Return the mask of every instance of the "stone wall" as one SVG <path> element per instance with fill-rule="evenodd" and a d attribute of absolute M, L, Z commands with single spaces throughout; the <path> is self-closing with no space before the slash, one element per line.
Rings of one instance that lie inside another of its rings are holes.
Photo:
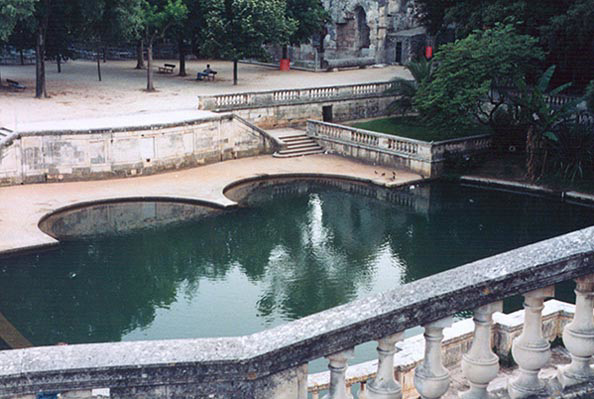
<path fill-rule="evenodd" d="M 0 142 L 0 185 L 75 180 L 83 180 L 151 174 L 163 171 L 272 152 L 281 144 L 256 127 L 236 116 L 226 114 L 206 118 L 146 126 L 132 126 L 109 129 L 54 131 L 31 131 L 15 133 Z"/>
<path fill-rule="evenodd" d="M 415 11 L 414 0 L 323 0 L 323 4 L 330 14 L 331 21 L 326 27 L 326 31 L 323 37 L 319 34 L 313 36 L 312 42 L 289 48 L 289 56 L 294 66 L 317 70 L 337 67 L 362 66 L 358 60 L 369 58 L 375 63 L 382 64 L 392 64 L 397 61 L 394 55 L 396 42 L 390 39 L 392 35 L 420 26 L 414 17 Z M 270 48 L 273 60 L 278 61 L 281 56 L 280 48 Z"/>

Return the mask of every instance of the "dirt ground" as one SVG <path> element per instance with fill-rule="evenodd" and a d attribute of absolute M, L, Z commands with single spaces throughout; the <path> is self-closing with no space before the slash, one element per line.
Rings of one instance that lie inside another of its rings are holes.
<path fill-rule="evenodd" d="M 0 127 L 17 130 L 20 123 L 101 117 L 130 114 L 140 112 L 155 112 L 189 110 L 196 109 L 197 96 L 224 93 L 336 85 L 390 80 L 396 76 L 407 77 L 407 72 L 403 67 L 393 66 L 332 72 L 309 72 L 292 70 L 287 72 L 268 67 L 244 64 L 239 65 L 239 84 L 234 86 L 232 80 L 232 63 L 224 61 L 190 60 L 186 64 L 187 77 L 179 77 L 177 67 L 174 74 L 154 74 L 156 93 L 146 93 L 146 70 L 135 70 L 136 61 L 110 61 L 101 64 L 102 82 L 98 81 L 96 63 L 89 61 L 70 61 L 62 65 L 62 73 L 57 73 L 56 63 L 48 62 L 46 67 L 48 99 L 34 99 L 35 79 L 35 65 L 0 65 L 0 74 L 3 82 L 7 79 L 15 80 L 27 87 L 23 92 L 0 91 Z M 215 81 L 195 81 L 196 73 L 204 69 L 208 62 L 218 73 Z M 156 60 L 154 68 L 165 63 L 180 64 L 175 60 Z"/>

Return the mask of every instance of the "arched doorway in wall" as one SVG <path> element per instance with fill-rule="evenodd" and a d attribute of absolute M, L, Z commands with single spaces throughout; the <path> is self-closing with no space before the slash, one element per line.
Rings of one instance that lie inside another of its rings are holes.
<path fill-rule="evenodd" d="M 367 16 L 363 6 L 357 5 L 352 12 L 347 13 L 342 23 L 337 23 L 336 28 L 336 41 L 337 51 L 343 56 L 359 56 L 362 49 L 368 49 L 370 46 L 370 33 L 371 31 L 367 23 Z"/>
<path fill-rule="evenodd" d="M 357 24 L 357 49 L 359 50 L 370 47 L 370 29 L 367 23 L 367 16 L 365 10 L 360 6 L 355 7 L 355 17 Z"/>

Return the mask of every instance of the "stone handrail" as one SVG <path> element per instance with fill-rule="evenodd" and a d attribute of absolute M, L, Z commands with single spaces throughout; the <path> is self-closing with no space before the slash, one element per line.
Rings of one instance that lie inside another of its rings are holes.
<path fill-rule="evenodd" d="M 205 110 L 213 110 L 220 111 L 271 106 L 280 105 L 286 105 L 346 99 L 367 98 L 377 96 L 383 96 L 385 91 L 391 84 L 391 82 L 375 82 L 373 83 L 365 83 L 350 85 L 343 85 L 319 87 L 296 89 L 289 89 L 266 91 L 238 93 L 203 96 L 198 96 L 198 109 Z"/>
<path fill-rule="evenodd" d="M 314 138 L 335 140 L 340 142 L 363 146 L 381 151 L 428 162 L 442 162 L 448 154 L 464 153 L 470 150 L 475 151 L 487 150 L 491 146 L 492 140 L 491 135 L 487 134 L 473 136 L 435 142 L 428 142 L 365 130 L 347 126 L 312 120 L 308 120 L 307 125 L 307 133 Z"/>
<path fill-rule="evenodd" d="M 536 290 L 557 283 L 592 273 L 594 261 L 594 226 L 474 262 L 404 285 L 394 290 L 368 297 L 258 333 L 244 337 L 91 344 L 0 351 L 0 396 L 35 393 L 41 391 L 64 391 L 109 387 L 112 398 L 161 397 L 167 392 L 187 397 L 267 398 L 280 396 L 278 390 L 311 360 L 327 356 L 333 366 L 331 398 L 343 398 L 344 369 L 351 347 L 369 341 L 380 340 L 380 363 L 389 355 L 391 347 L 405 329 L 421 325 L 425 326 L 428 343 L 425 358 L 435 356 L 444 319 L 459 311 L 479 308 L 484 313 L 490 311 L 487 305 L 507 297 Z M 418 374 L 420 379 L 432 378 L 430 361 Z M 538 300 L 527 294 L 531 309 L 538 309 Z M 305 389 L 300 388 L 292 397 L 304 398 Z M 536 315 L 529 320 L 538 320 Z"/>

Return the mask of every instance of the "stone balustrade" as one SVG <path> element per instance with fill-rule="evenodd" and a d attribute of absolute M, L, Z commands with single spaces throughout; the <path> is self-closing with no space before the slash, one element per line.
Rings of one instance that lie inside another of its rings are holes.
<path fill-rule="evenodd" d="M 319 102 L 343 100 L 352 100 L 360 98 L 367 98 L 379 96 L 383 96 L 384 91 L 390 86 L 390 82 L 376 82 L 359 84 L 297 89 L 292 89 L 213 95 L 207 96 L 200 96 L 198 99 L 198 109 L 216 111 L 226 111 L 250 108 L 257 108 L 282 105 L 305 104 L 315 102 Z"/>
<path fill-rule="evenodd" d="M 551 395 L 551 382 L 541 380 L 537 374 L 550 353 L 548 340 L 544 339 L 542 317 L 544 299 L 553 294 L 553 284 L 573 279 L 577 280 L 575 317 L 564 329 L 563 338 L 573 363 L 559 370 L 560 392 L 576 390 L 592 380 L 590 363 L 594 345 L 592 297 L 594 293 L 594 226 L 474 262 L 404 285 L 394 290 L 368 297 L 258 333 L 242 337 L 91 344 L 0 351 L 0 397 L 31 394 L 43 391 L 74 391 L 109 388 L 111 398 L 290 398 L 305 399 L 307 395 L 306 366 L 309 361 L 325 357 L 329 360 L 330 378 L 328 398 L 345 399 L 351 396 L 346 387 L 349 359 L 355 346 L 370 341 L 379 341 L 376 378 L 367 384 L 366 398 L 401 398 L 401 388 L 393 377 L 391 364 L 394 354 L 394 346 L 406 329 L 420 325 L 424 327 L 425 355 L 414 373 L 414 385 L 422 398 L 440 398 L 448 387 L 450 379 L 441 354 L 444 331 L 454 313 L 465 310 L 475 310 L 475 332 L 471 347 L 461 362 L 471 387 L 464 397 L 483 398 L 497 367 L 488 337 L 497 301 L 520 293 L 524 294 L 526 315 L 521 334 L 512 343 L 511 350 L 520 370 L 508 383 L 509 396 L 520 399 L 535 394 Z"/>
<path fill-rule="evenodd" d="M 436 142 L 428 142 L 375 132 L 332 123 L 309 120 L 307 124 L 307 134 L 319 142 L 327 150 L 369 162 L 381 164 L 388 166 L 402 167 L 429 177 L 434 177 L 441 172 L 443 163 L 450 156 L 458 156 L 468 154 L 474 154 L 487 151 L 492 145 L 492 135 L 480 135 Z"/>

